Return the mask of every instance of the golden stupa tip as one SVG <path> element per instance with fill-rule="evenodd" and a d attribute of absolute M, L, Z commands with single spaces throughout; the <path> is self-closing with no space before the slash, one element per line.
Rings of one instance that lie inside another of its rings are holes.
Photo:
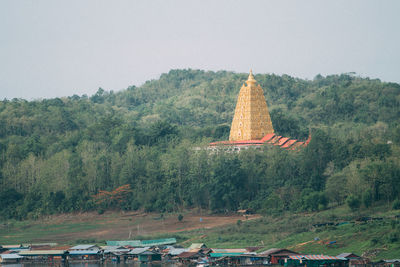
<path fill-rule="evenodd" d="M 252 71 L 252 70 L 251 68 L 248 78 L 247 83 L 251 82 L 249 83 L 255 83 L 256 81 L 254 78 Z"/>

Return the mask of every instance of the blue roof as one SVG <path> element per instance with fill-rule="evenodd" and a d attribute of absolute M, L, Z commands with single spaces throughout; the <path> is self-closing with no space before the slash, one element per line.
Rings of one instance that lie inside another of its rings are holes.
<path fill-rule="evenodd" d="M 76 251 L 69 251 L 69 255 L 95 255 L 100 253 L 102 251 L 96 250 L 78 250 Z"/>
<path fill-rule="evenodd" d="M 243 253 L 210 253 L 210 257 L 219 258 L 219 257 L 232 256 L 239 256 L 245 254 Z"/>
<path fill-rule="evenodd" d="M 127 240 L 123 241 L 106 241 L 107 246 L 125 246 L 140 247 L 141 243 L 140 244 L 140 240 Z"/>

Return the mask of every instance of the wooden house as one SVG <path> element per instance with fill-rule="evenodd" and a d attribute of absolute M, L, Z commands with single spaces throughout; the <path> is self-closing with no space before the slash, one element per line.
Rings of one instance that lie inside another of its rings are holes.
<path fill-rule="evenodd" d="M 267 256 L 269 264 L 279 264 L 283 265 L 285 259 L 292 255 L 298 255 L 298 253 L 297 252 L 282 248 L 272 248 L 260 253 L 261 256 Z"/>
<path fill-rule="evenodd" d="M 157 262 L 162 260 L 162 256 L 160 252 L 146 250 L 138 255 L 138 261 L 143 262 L 141 263 Z"/>

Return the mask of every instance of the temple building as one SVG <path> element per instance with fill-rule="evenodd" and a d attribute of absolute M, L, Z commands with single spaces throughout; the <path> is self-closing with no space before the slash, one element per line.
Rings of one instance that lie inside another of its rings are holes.
<path fill-rule="evenodd" d="M 241 88 L 239 94 L 230 131 L 229 141 L 222 141 L 210 143 L 209 148 L 218 148 L 223 147 L 238 151 L 252 147 L 260 147 L 267 144 L 277 146 L 291 150 L 306 146 L 310 140 L 310 135 L 307 141 L 303 142 L 285 137 L 279 136 L 275 134 L 268 108 L 264 95 L 263 90 L 254 78 L 251 70 L 246 82 Z"/>

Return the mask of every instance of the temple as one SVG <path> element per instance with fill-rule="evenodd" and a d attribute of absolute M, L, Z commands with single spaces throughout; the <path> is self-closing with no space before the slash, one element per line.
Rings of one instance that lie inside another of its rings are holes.
<path fill-rule="evenodd" d="M 275 134 L 268 108 L 264 95 L 263 90 L 254 78 L 251 70 L 246 82 L 241 88 L 239 93 L 230 132 L 229 141 L 222 141 L 210 143 L 209 147 L 212 148 L 223 147 L 239 151 L 244 148 L 246 149 L 250 147 L 259 147 L 265 145 L 274 145 L 285 149 L 294 150 L 298 148 L 306 146 L 310 142 L 311 134 L 307 141 L 303 142 L 285 137 L 279 136 Z"/>
<path fill-rule="evenodd" d="M 251 71 L 250 72 L 249 77 L 240 90 L 230 132 L 229 141 L 235 141 L 254 140 L 263 138 L 267 134 L 273 134 L 274 131 L 267 105 L 262 88 L 257 83 Z"/>

